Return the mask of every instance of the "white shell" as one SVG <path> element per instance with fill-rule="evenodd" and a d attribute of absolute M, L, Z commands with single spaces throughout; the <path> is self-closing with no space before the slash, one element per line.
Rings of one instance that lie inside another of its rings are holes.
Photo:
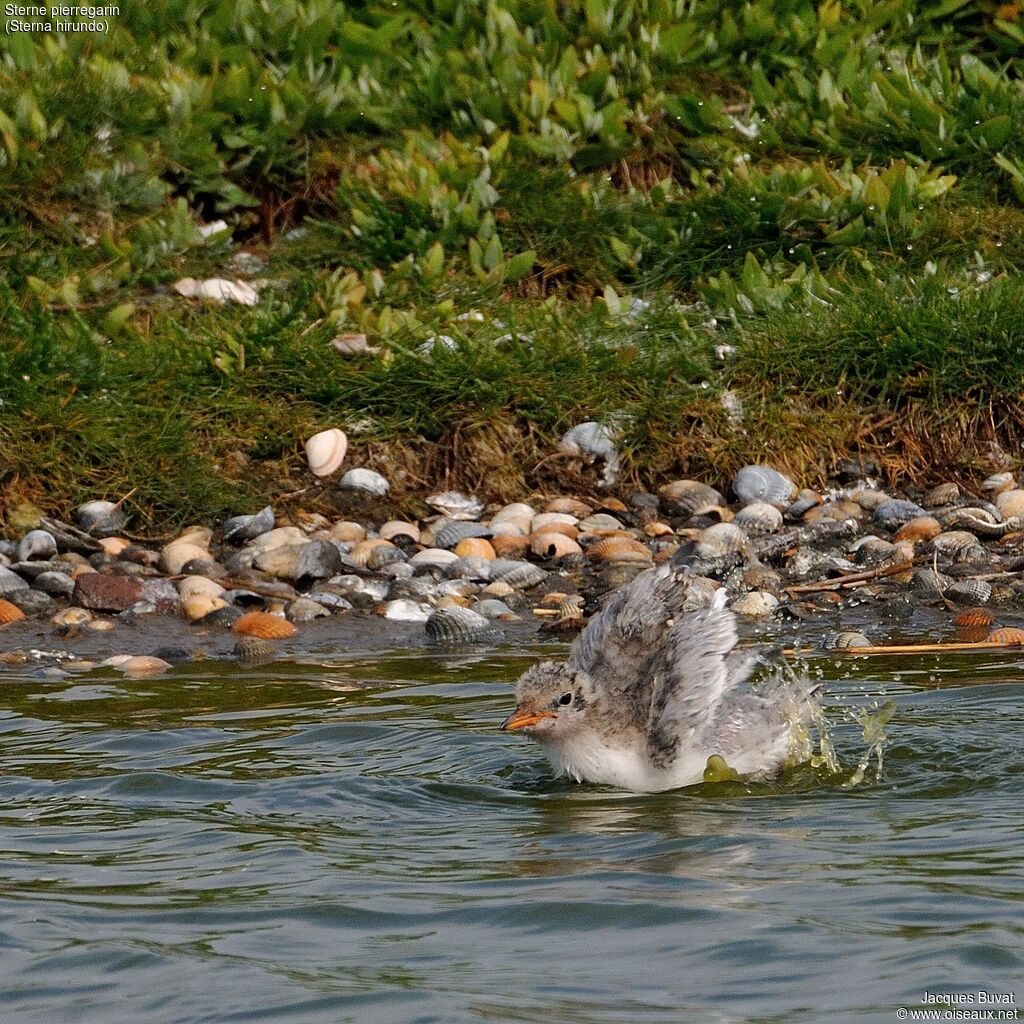
<path fill-rule="evenodd" d="M 174 283 L 173 289 L 184 297 L 213 301 L 220 304 L 231 302 L 249 306 L 255 305 L 258 300 L 258 294 L 252 286 L 240 280 L 233 281 L 217 278 L 200 281 L 193 278 L 184 278 Z"/>
<path fill-rule="evenodd" d="M 615 441 L 615 432 L 609 426 L 592 421 L 587 421 L 572 428 L 563 435 L 559 443 L 560 450 L 569 454 L 580 456 L 587 462 L 592 463 L 598 459 L 604 460 L 604 469 L 600 485 L 607 487 L 614 485 L 618 478 L 620 467 L 620 457 Z"/>
<path fill-rule="evenodd" d="M 358 468 L 348 471 L 339 482 L 339 487 L 344 489 L 359 490 L 379 496 L 385 495 L 390 489 L 390 484 L 382 475 L 372 470 Z"/>
<path fill-rule="evenodd" d="M 311 471 L 316 476 L 327 476 L 336 471 L 343 462 L 347 449 L 347 438 L 344 432 L 336 427 L 315 434 L 305 442 L 306 457 Z"/>
<path fill-rule="evenodd" d="M 450 519 L 461 520 L 474 520 L 484 511 L 484 504 L 474 496 L 469 496 L 457 491 L 447 491 L 431 495 L 426 498 L 426 503 Z"/>
<path fill-rule="evenodd" d="M 760 465 L 750 465 L 739 470 L 733 481 L 732 488 L 737 497 L 743 501 L 763 501 L 770 504 L 787 503 L 797 489 L 791 480 L 771 467 Z"/>

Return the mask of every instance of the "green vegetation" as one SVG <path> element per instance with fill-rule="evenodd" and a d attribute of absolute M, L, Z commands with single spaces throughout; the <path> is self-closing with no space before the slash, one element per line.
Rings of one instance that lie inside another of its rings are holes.
<path fill-rule="evenodd" d="M 1015 452 L 1024 435 L 1024 7 L 981 0 L 753 0 L 742 5 L 681 0 L 417 0 L 344 4 L 327 0 L 161 0 L 123 7 L 104 34 L 0 36 L 0 508 L 26 498 L 58 511 L 86 497 L 126 495 L 150 525 L 239 511 L 308 486 L 301 440 L 328 425 L 349 431 L 353 464 L 374 465 L 406 493 L 447 482 L 500 498 L 596 482 L 555 453 L 559 434 L 582 419 L 609 419 L 622 434 L 628 482 L 648 487 L 683 473 L 721 482 L 744 461 L 769 459 L 819 483 L 835 455 L 862 451 L 902 478 L 986 471 L 994 447 Z M 196 303 L 170 288 L 181 277 L 259 279 L 256 307 Z M 341 356 L 330 343 L 340 333 L 364 334 L 373 352 Z M 229 229 L 204 237 L 197 228 L 221 217 Z"/>

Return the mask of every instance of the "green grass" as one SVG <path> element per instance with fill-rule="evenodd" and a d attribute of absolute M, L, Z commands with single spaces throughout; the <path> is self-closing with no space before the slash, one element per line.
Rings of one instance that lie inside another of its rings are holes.
<path fill-rule="evenodd" d="M 301 441 L 329 424 L 350 430 L 353 456 L 392 477 L 400 498 L 445 480 L 499 499 L 558 489 L 593 490 L 597 476 L 555 454 L 559 434 L 582 419 L 607 419 L 621 430 L 627 489 L 690 473 L 721 483 L 743 462 L 767 458 L 821 483 L 834 456 L 869 451 L 892 477 L 984 473 L 995 447 L 1016 453 L 1021 440 L 1024 226 L 1024 17 L 1015 5 L 963 0 L 687 4 L 679 0 L 510 0 L 346 5 L 316 0 L 246 4 L 170 0 L 125 10 L 105 36 L 6 36 L 0 82 L 0 510 L 26 498 L 57 512 L 86 497 L 127 495 L 146 527 L 237 512 L 298 490 L 300 502 L 330 499 L 305 473 Z M 180 277 L 236 276 L 229 262 L 240 247 L 262 257 L 268 279 L 256 308 L 196 306 L 168 289 Z M 344 359 L 329 344 L 339 331 L 364 332 L 378 354 Z M 221 216 L 233 235 L 202 241 L 195 226 Z M 423 355 L 423 342 L 443 333 L 458 343 Z M 720 403 L 729 389 L 744 409 L 739 423 Z"/>

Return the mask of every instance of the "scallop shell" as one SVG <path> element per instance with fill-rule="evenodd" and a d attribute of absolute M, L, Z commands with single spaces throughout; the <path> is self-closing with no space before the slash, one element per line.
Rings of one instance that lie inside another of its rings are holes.
<path fill-rule="evenodd" d="M 503 569 L 495 568 L 492 572 L 493 579 L 505 582 L 519 590 L 528 589 L 544 581 L 548 575 L 544 570 L 537 566 L 527 562 L 520 562 Z"/>
<path fill-rule="evenodd" d="M 921 502 L 927 508 L 935 508 L 951 504 L 960 497 L 960 490 L 957 484 L 952 482 L 946 482 L 935 486 L 926 491 Z"/>
<path fill-rule="evenodd" d="M 509 620 L 517 618 L 510 608 L 501 600 L 494 598 L 486 598 L 476 602 L 471 609 L 490 620 L 498 619 Z"/>
<path fill-rule="evenodd" d="M 127 517 L 118 504 L 108 501 L 94 500 L 78 506 L 73 513 L 73 519 L 78 526 L 93 536 L 99 537 L 116 535 L 126 527 Z"/>
<path fill-rule="evenodd" d="M 161 553 L 161 564 L 168 575 L 175 576 L 181 573 L 184 566 L 190 561 L 206 559 L 210 557 L 208 550 L 186 540 L 175 540 L 164 547 Z"/>
<path fill-rule="evenodd" d="M 587 557 L 594 561 L 616 562 L 651 563 L 653 559 L 652 553 L 646 545 L 628 536 L 606 538 L 589 546 L 587 550 Z"/>
<path fill-rule="evenodd" d="M 409 559 L 409 564 L 415 567 L 426 566 L 442 567 L 457 560 L 459 556 L 452 551 L 439 548 L 427 548 L 418 552 Z"/>
<path fill-rule="evenodd" d="M 107 537 L 100 538 L 98 542 L 105 554 L 112 558 L 116 558 L 133 545 L 126 538 L 118 537 Z"/>
<path fill-rule="evenodd" d="M 931 568 L 926 569 L 919 569 L 912 574 L 910 582 L 911 589 L 922 596 L 933 597 L 941 597 L 947 587 L 951 585 L 953 581 L 949 577 L 937 572 Z"/>
<path fill-rule="evenodd" d="M 941 534 L 941 528 L 937 520 L 930 516 L 920 516 L 909 520 L 898 528 L 893 539 L 898 542 L 909 541 L 931 540 Z"/>
<path fill-rule="evenodd" d="M 734 525 L 742 529 L 749 534 L 767 534 L 777 532 L 783 526 L 783 514 L 773 505 L 765 502 L 755 501 L 747 505 L 736 513 L 732 521 Z"/>
<path fill-rule="evenodd" d="M 1003 627 L 993 630 L 986 638 L 987 642 L 995 644 L 1002 644 L 1015 646 L 1024 645 L 1024 629 L 1009 627 Z"/>
<path fill-rule="evenodd" d="M 225 543 L 242 544 L 274 529 L 275 525 L 275 517 L 272 507 L 268 505 L 255 514 L 232 517 L 225 522 L 223 530 L 223 539 Z"/>
<path fill-rule="evenodd" d="M 16 573 L 0 564 L 0 595 L 4 595 L 27 590 L 29 589 L 29 583 Z"/>
<path fill-rule="evenodd" d="M 305 451 L 310 470 L 315 475 L 319 477 L 327 476 L 333 473 L 341 466 L 347 451 L 347 438 L 345 433 L 336 427 L 316 433 L 305 442 Z"/>
<path fill-rule="evenodd" d="M 748 539 L 743 530 L 731 523 L 720 523 L 700 531 L 695 551 L 698 557 L 705 558 L 716 558 L 742 552 L 748 546 Z"/>
<path fill-rule="evenodd" d="M 994 615 L 988 608 L 972 607 L 959 612 L 953 618 L 953 624 L 958 627 L 986 627 L 991 626 L 994 620 Z"/>
<path fill-rule="evenodd" d="M 604 461 L 604 468 L 601 485 L 609 488 L 616 483 L 619 472 L 619 453 L 615 442 L 616 432 L 612 427 L 592 421 L 588 421 L 573 427 L 562 436 L 559 443 L 559 449 L 564 452 L 581 457 L 589 464 L 599 459 Z"/>
<path fill-rule="evenodd" d="M 622 532 L 624 528 L 623 524 L 616 518 L 606 513 L 596 513 L 578 522 L 577 527 L 580 532 L 598 535 L 610 535 Z"/>
<path fill-rule="evenodd" d="M 473 496 L 469 496 L 457 491 L 447 491 L 429 496 L 425 499 L 427 504 L 449 518 L 457 520 L 472 520 L 481 515 L 484 510 L 484 503 Z"/>
<path fill-rule="evenodd" d="M 1014 488 L 1002 492 L 996 497 L 995 504 L 1000 513 L 1007 518 L 1020 516 L 1024 515 L 1024 489 Z"/>
<path fill-rule="evenodd" d="M 243 615 L 233 624 L 232 631 L 237 634 L 255 637 L 265 640 L 281 639 L 293 636 L 297 629 L 291 622 L 272 614 L 261 612 L 251 612 Z"/>
<path fill-rule="evenodd" d="M 658 493 L 667 512 L 672 515 L 692 515 L 697 508 L 725 505 L 724 496 L 714 488 L 696 480 L 678 480 L 663 486 Z"/>
<path fill-rule="evenodd" d="M 177 587 L 178 596 L 183 601 L 193 597 L 203 596 L 212 597 L 220 597 L 226 592 L 222 586 L 209 578 L 202 576 L 188 576 L 178 582 Z"/>
<path fill-rule="evenodd" d="M 984 605 L 991 599 L 992 590 L 991 585 L 984 581 L 975 579 L 966 579 L 955 582 L 945 589 L 944 596 L 948 599 L 962 603 L 974 605 Z"/>
<path fill-rule="evenodd" d="M 927 515 L 924 508 L 914 502 L 897 499 L 889 499 L 876 506 L 872 512 L 872 521 L 887 529 L 894 530 L 915 518 Z"/>
<path fill-rule="evenodd" d="M 577 499 L 569 497 L 555 498 L 546 505 L 543 511 L 547 513 L 562 513 L 571 515 L 579 519 L 589 516 L 592 512 L 592 507 Z"/>
<path fill-rule="evenodd" d="M 366 568 L 375 571 L 380 571 L 389 566 L 405 561 L 405 553 L 399 548 L 386 541 L 372 548 L 366 559 Z M 322 578 L 329 576 L 330 572 L 318 574 Z"/>
<path fill-rule="evenodd" d="M 390 485 L 385 477 L 375 471 L 363 468 L 356 468 L 345 473 L 337 485 L 342 489 L 362 491 L 377 496 L 384 496 L 390 489 Z"/>
<path fill-rule="evenodd" d="M 893 558 L 897 551 L 894 544 L 873 536 L 863 538 L 854 544 L 850 550 L 855 553 L 859 564 L 877 564 Z"/>
<path fill-rule="evenodd" d="M 69 607 L 58 612 L 49 620 L 52 625 L 63 627 L 68 627 L 85 625 L 93 619 L 92 613 L 86 609 L 78 607 Z"/>
<path fill-rule="evenodd" d="M 121 658 L 114 666 L 127 676 L 137 678 L 159 674 L 166 671 L 172 667 L 170 663 L 160 658 L 152 656 L 130 656 Z M 100 664 L 108 664 L 111 659 L 107 661 Z"/>
<path fill-rule="evenodd" d="M 233 654 L 243 661 L 250 662 L 264 661 L 272 659 L 274 655 L 274 647 L 265 640 L 254 636 L 241 636 L 234 645 Z"/>
<path fill-rule="evenodd" d="M 453 548 L 460 542 L 466 539 L 489 536 L 491 532 L 489 528 L 478 523 L 453 520 L 448 520 L 435 527 L 433 535 L 433 545 L 442 548 Z"/>
<path fill-rule="evenodd" d="M 26 618 L 24 612 L 14 604 L 6 600 L 0 599 L 0 626 L 8 624 L 12 622 L 21 620 Z"/>
<path fill-rule="evenodd" d="M 401 551 L 388 541 L 380 538 L 375 538 L 358 542 L 352 548 L 348 555 L 350 562 L 360 567 L 365 568 L 369 567 L 371 556 L 377 548 L 390 548 L 397 551 L 399 558 L 405 557 Z"/>
<path fill-rule="evenodd" d="M 495 550 L 489 541 L 481 537 L 463 539 L 455 547 L 453 552 L 461 558 L 478 558 L 492 561 L 496 556 Z"/>
<path fill-rule="evenodd" d="M 496 598 L 504 598 L 510 596 L 516 592 L 515 588 L 503 580 L 496 580 L 489 583 L 483 588 L 483 592 L 491 595 Z"/>
<path fill-rule="evenodd" d="M 425 628 L 428 636 L 436 643 L 466 643 L 492 639 L 498 635 L 488 619 L 471 609 L 459 607 L 437 608 L 426 621 Z"/>
<path fill-rule="evenodd" d="M 378 531 L 380 538 L 389 541 L 393 540 L 397 537 L 402 536 L 410 538 L 413 542 L 419 542 L 421 535 L 420 529 L 417 524 L 392 520 L 383 524 Z"/>
<path fill-rule="evenodd" d="M 551 559 L 563 557 L 567 555 L 582 553 L 582 549 L 576 541 L 560 533 L 547 531 L 533 534 L 530 539 L 530 547 L 532 552 L 538 556 Z"/>
<path fill-rule="evenodd" d="M 228 606 L 228 602 L 220 597 L 205 593 L 196 593 L 181 599 L 181 606 L 185 615 L 191 622 L 202 618 L 214 611 Z"/>
<path fill-rule="evenodd" d="M 444 567 L 443 571 L 446 577 L 453 580 L 473 580 L 486 581 L 490 579 L 493 569 L 494 560 L 473 556 L 459 557 Z"/>
<path fill-rule="evenodd" d="M 862 633 L 854 631 L 839 631 L 826 634 L 821 641 L 821 648 L 828 650 L 847 650 L 863 648 L 869 648 L 873 646 L 869 639 Z"/>
<path fill-rule="evenodd" d="M 349 521 L 338 521 L 329 528 L 329 539 L 342 543 L 357 543 L 366 538 L 366 530 L 361 524 Z"/>
<path fill-rule="evenodd" d="M 544 532 L 552 525 L 577 527 L 578 519 L 574 516 L 562 513 L 539 513 L 532 518 L 531 525 L 531 533 L 538 533 Z"/>
<path fill-rule="evenodd" d="M 881 505 L 889 501 L 893 500 L 886 492 L 873 488 L 865 488 L 856 491 L 849 495 L 850 499 L 863 509 L 867 511 L 872 511 Z"/>
<path fill-rule="evenodd" d="M 519 502 L 507 505 L 501 508 L 491 519 L 492 526 L 500 522 L 513 522 L 524 527 L 524 532 L 529 532 L 531 523 L 535 513 L 534 509 L 526 503 Z"/>
<path fill-rule="evenodd" d="M 963 530 L 945 531 L 933 538 L 932 545 L 935 550 L 955 558 L 959 556 L 964 552 L 977 546 L 978 542 L 974 534 Z"/>
<path fill-rule="evenodd" d="M 760 465 L 750 465 L 739 470 L 732 482 L 732 492 L 743 502 L 762 501 L 772 504 L 788 504 L 797 489 L 791 480 L 771 467 Z"/>

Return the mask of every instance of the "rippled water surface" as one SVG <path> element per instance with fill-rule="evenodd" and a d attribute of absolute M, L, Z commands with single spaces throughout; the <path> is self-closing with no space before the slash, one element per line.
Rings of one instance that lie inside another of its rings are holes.
<path fill-rule="evenodd" d="M 851 713 L 888 695 L 896 704 L 881 777 L 850 788 L 807 767 L 768 787 L 728 783 L 650 797 L 551 781 L 540 753 L 524 739 L 496 732 L 510 705 L 510 683 L 545 648 L 507 645 L 490 652 L 324 651 L 253 669 L 213 660 L 187 664 L 158 679 L 131 681 L 103 672 L 59 680 L 9 668 L 1 678 L 0 1022 L 475 1021 L 610 1022 L 896 1020 L 896 1010 L 931 992 L 987 990 L 1024 999 L 1024 664 L 993 655 L 914 665 L 878 659 L 811 664 L 828 679 L 833 736 L 843 761 L 854 766 L 865 745 Z"/>

